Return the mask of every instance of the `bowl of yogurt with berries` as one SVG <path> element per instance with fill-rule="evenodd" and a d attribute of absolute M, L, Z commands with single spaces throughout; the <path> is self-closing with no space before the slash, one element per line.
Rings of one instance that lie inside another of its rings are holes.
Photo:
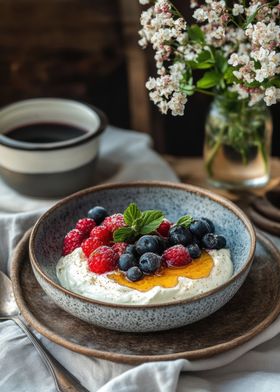
<path fill-rule="evenodd" d="M 30 257 L 33 270 L 38 281 L 47 294 L 63 309 L 82 320 L 113 330 L 142 332 L 162 330 L 183 326 L 206 317 L 228 302 L 241 286 L 248 274 L 255 250 L 255 233 L 249 220 L 235 205 L 223 198 L 203 189 L 186 185 L 152 182 L 98 186 L 67 197 L 52 208 L 39 219 L 32 232 L 30 242 Z"/>

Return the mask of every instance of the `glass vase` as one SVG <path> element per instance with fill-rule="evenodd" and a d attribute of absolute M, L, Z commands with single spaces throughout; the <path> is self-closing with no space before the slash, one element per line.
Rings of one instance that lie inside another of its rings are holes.
<path fill-rule="evenodd" d="M 229 99 L 224 96 L 218 96 L 214 100 L 211 106 L 206 122 L 204 150 L 204 161 L 209 181 L 212 185 L 229 189 L 240 188 L 260 187 L 267 183 L 269 179 L 270 165 L 270 153 L 272 133 L 272 121 L 270 113 L 264 103 L 258 103 L 250 107 L 244 100 Z"/>

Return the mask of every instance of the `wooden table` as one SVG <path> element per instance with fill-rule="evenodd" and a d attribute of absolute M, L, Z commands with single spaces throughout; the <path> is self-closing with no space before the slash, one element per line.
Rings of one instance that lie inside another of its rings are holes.
<path fill-rule="evenodd" d="M 203 166 L 203 162 L 202 158 L 192 158 L 178 157 L 165 155 L 164 157 L 171 166 L 178 176 L 183 183 L 187 183 L 203 187 L 212 190 L 217 193 L 218 193 L 239 204 L 247 198 L 250 194 L 260 196 L 264 195 L 267 191 L 272 189 L 280 185 L 280 159 L 275 157 L 271 159 L 271 178 L 268 184 L 264 187 L 255 189 L 251 189 L 245 192 L 235 192 L 229 191 L 222 189 L 213 187 L 207 182 L 206 173 Z"/>

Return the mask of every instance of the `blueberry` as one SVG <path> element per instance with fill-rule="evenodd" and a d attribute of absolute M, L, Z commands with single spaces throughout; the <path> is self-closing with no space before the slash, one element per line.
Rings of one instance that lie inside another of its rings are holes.
<path fill-rule="evenodd" d="M 217 239 L 218 243 L 217 245 L 217 249 L 221 249 L 226 247 L 226 241 L 225 237 L 221 235 L 217 235 Z"/>
<path fill-rule="evenodd" d="M 202 240 L 202 244 L 204 248 L 209 249 L 218 249 L 218 236 L 215 234 L 211 233 L 207 233 L 207 234 L 203 236 Z"/>
<path fill-rule="evenodd" d="M 204 217 L 200 219 L 203 220 L 207 222 L 209 226 L 210 230 L 210 232 L 214 233 L 215 231 L 215 227 L 213 223 L 210 219 Z"/>
<path fill-rule="evenodd" d="M 197 237 L 193 235 L 193 244 L 197 244 L 201 249 L 202 244 L 201 243 L 201 239 L 200 239 Z"/>
<path fill-rule="evenodd" d="M 139 262 L 139 267 L 143 273 L 149 274 L 153 273 L 157 270 L 158 270 L 161 264 L 161 257 L 156 254 L 151 252 L 147 252 L 140 257 Z"/>
<path fill-rule="evenodd" d="M 126 248 L 124 252 L 126 254 L 131 254 L 135 256 L 136 258 L 138 255 L 138 254 L 136 250 L 136 246 L 133 244 L 129 244 Z"/>
<path fill-rule="evenodd" d="M 171 245 L 174 245 L 181 244 L 186 246 L 192 242 L 192 235 L 190 231 L 182 226 L 175 226 L 170 229 L 168 239 Z"/>
<path fill-rule="evenodd" d="M 162 254 L 168 247 L 168 241 L 165 239 L 159 236 L 153 236 L 157 239 L 159 246 L 159 252 L 157 253 Z"/>
<path fill-rule="evenodd" d="M 95 206 L 95 207 L 89 210 L 88 213 L 88 217 L 94 220 L 96 223 L 98 225 L 103 222 L 103 221 L 108 215 L 106 209 L 101 206 Z"/>
<path fill-rule="evenodd" d="M 138 264 L 137 260 L 134 255 L 130 254 L 127 254 L 125 253 L 121 255 L 118 262 L 119 269 L 123 271 L 126 271 L 132 267 L 137 266 Z"/>
<path fill-rule="evenodd" d="M 195 220 L 190 226 L 190 230 L 192 234 L 199 238 L 202 238 L 203 236 L 211 231 L 210 227 L 207 221 L 200 219 L 202 220 Z"/>
<path fill-rule="evenodd" d="M 143 275 L 143 273 L 137 266 L 133 266 L 135 267 L 131 267 L 127 272 L 126 275 L 129 280 L 134 282 L 139 280 L 142 279 Z"/>
<path fill-rule="evenodd" d="M 157 236 L 149 235 L 143 235 L 136 243 L 136 250 L 139 255 L 141 255 L 147 252 L 149 252 L 160 253 L 161 249 L 160 250 L 161 247 L 157 238 Z"/>
<path fill-rule="evenodd" d="M 192 244 L 188 246 L 187 247 L 188 250 L 190 255 L 193 259 L 198 258 L 201 256 L 201 250 L 198 245 L 194 243 L 195 244 Z"/>

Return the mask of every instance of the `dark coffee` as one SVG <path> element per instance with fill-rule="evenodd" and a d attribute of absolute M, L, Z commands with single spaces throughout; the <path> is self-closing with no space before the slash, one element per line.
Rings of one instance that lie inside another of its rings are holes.
<path fill-rule="evenodd" d="M 83 135 L 87 132 L 80 128 L 73 126 L 65 124 L 57 123 L 37 123 L 33 124 L 20 126 L 9 131 L 5 133 L 6 136 L 13 140 L 31 143 L 53 143 L 60 142 L 76 138 Z"/>

